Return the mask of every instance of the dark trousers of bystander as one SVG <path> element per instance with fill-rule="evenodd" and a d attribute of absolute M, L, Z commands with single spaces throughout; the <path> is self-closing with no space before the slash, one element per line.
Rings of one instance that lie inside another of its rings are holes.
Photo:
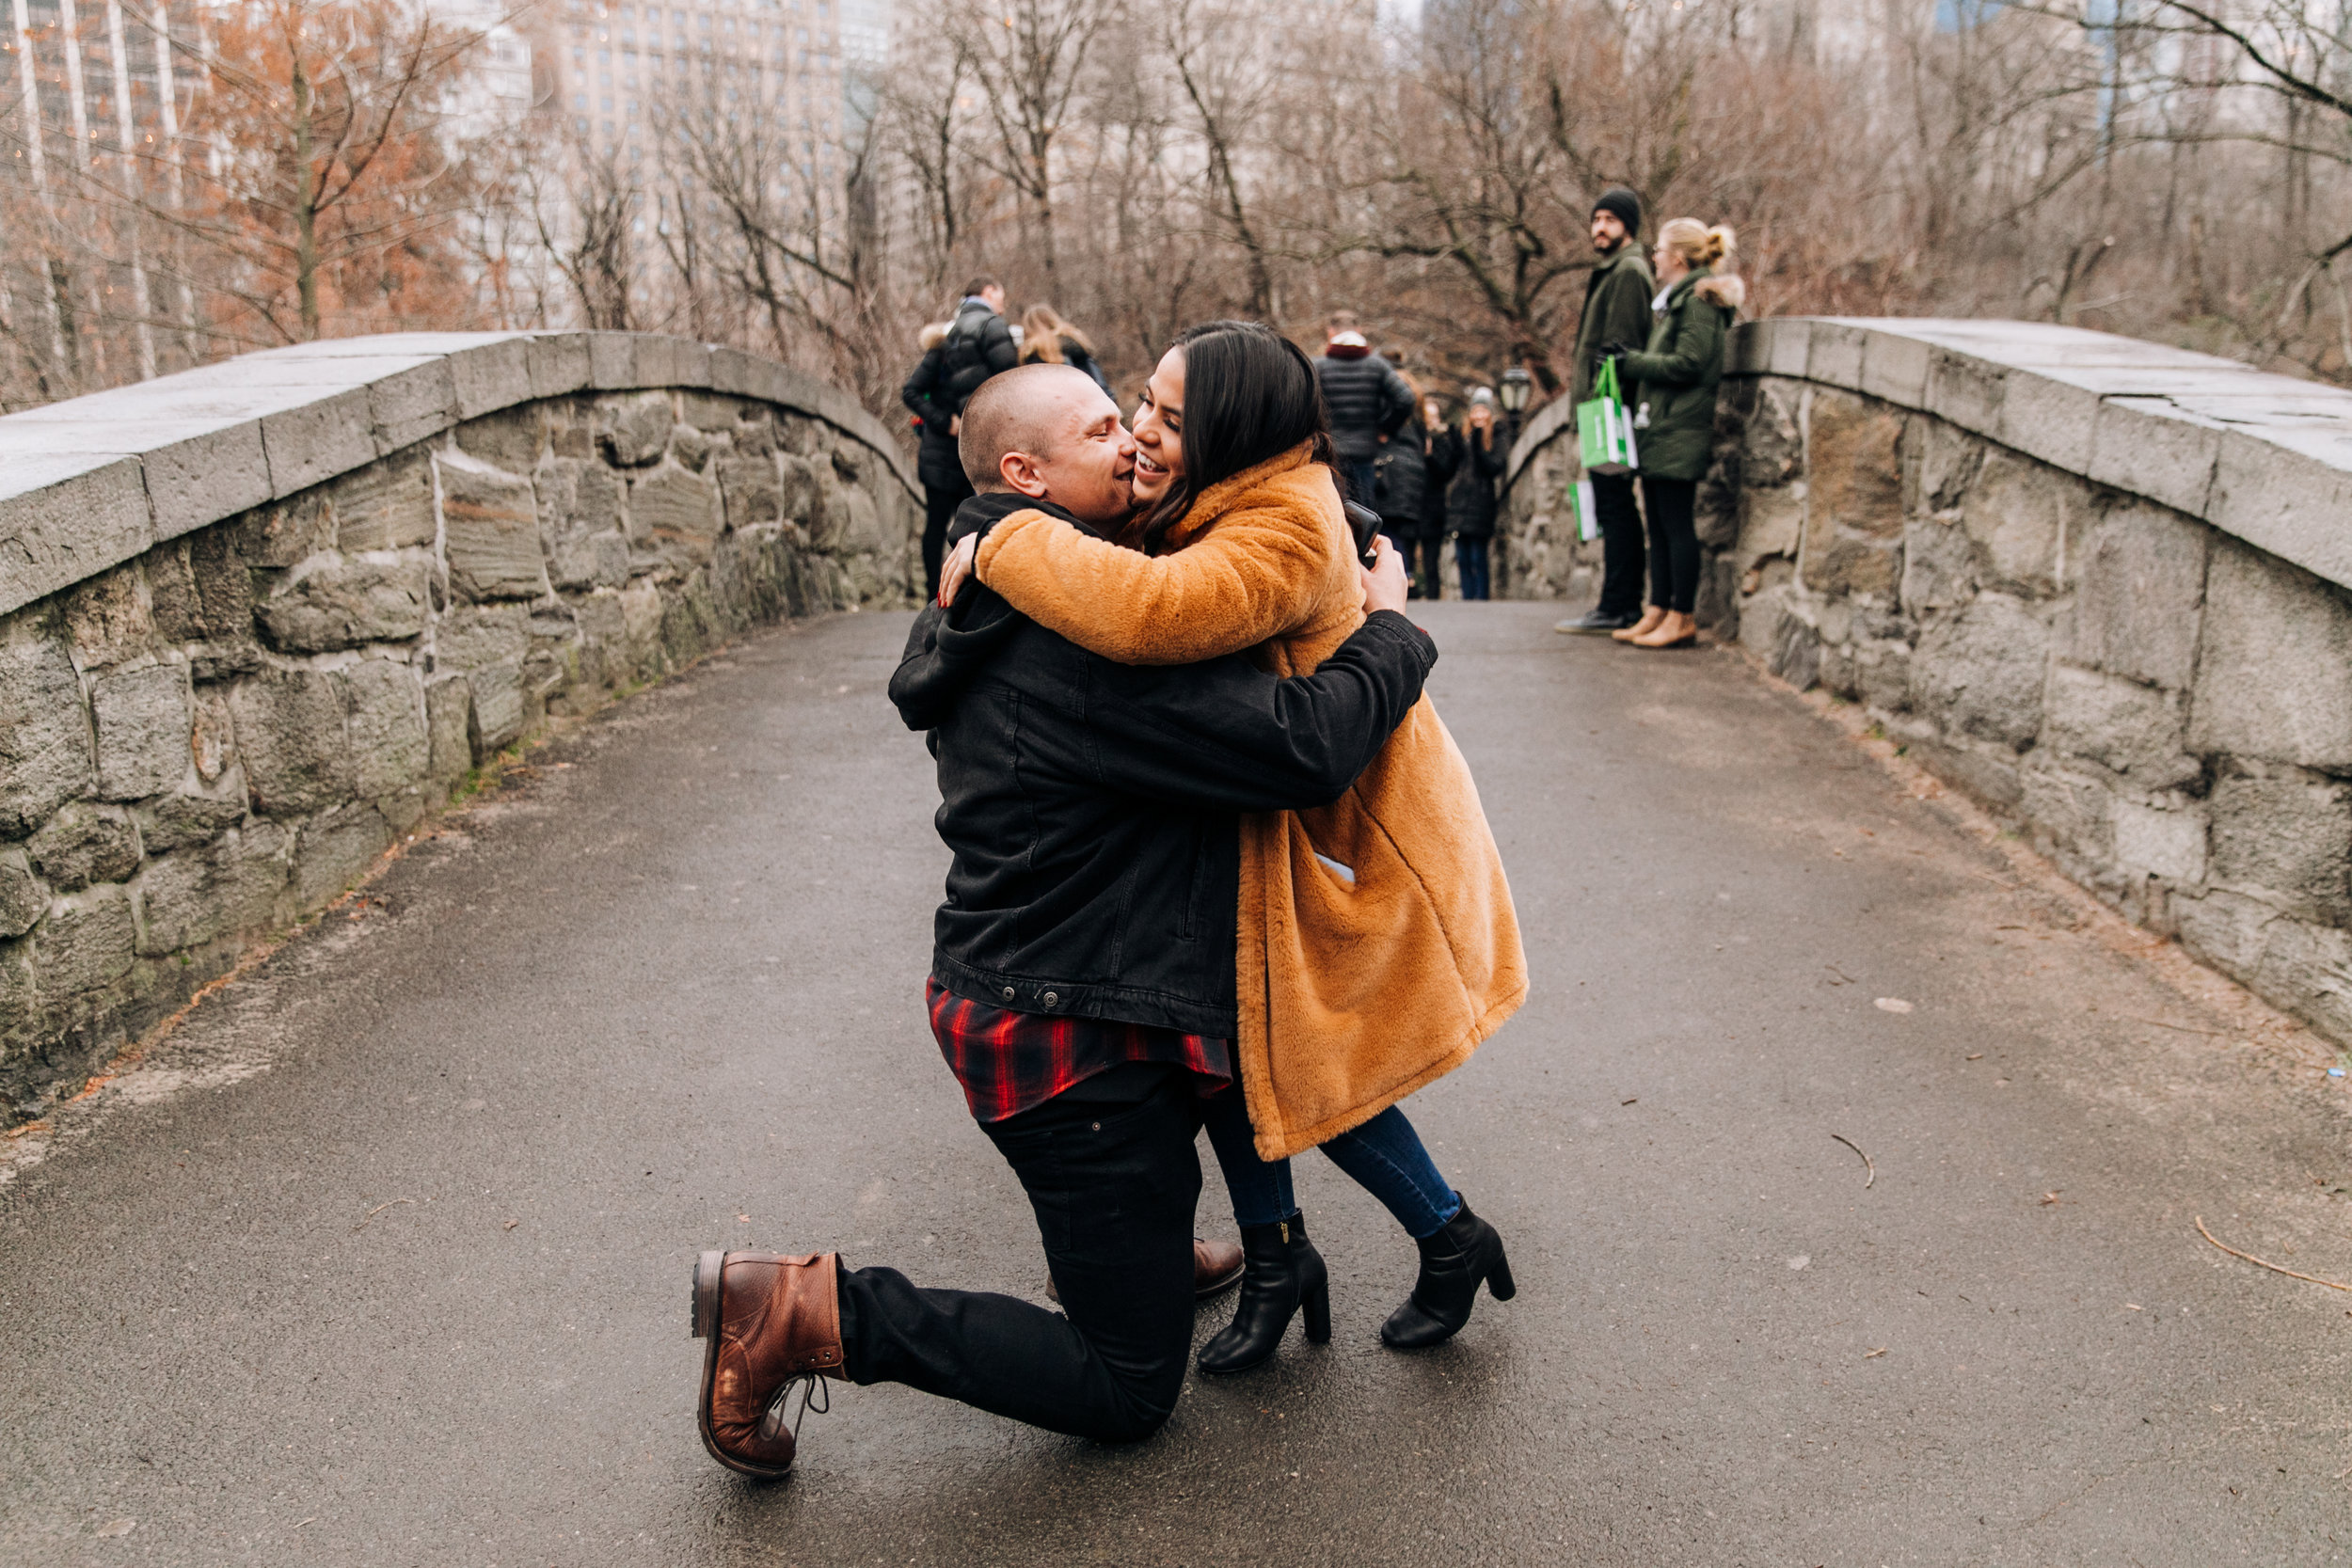
<path fill-rule="evenodd" d="M 1455 554 L 1462 598 L 1466 600 L 1486 600 L 1489 596 L 1490 539 L 1456 536 Z"/>
<path fill-rule="evenodd" d="M 925 483 L 926 519 L 921 546 L 929 598 L 936 598 L 945 551 L 945 542 L 949 526 L 959 506 L 975 493 L 968 482 L 960 478 L 953 485 Z"/>
<path fill-rule="evenodd" d="M 1440 597 L 1442 539 L 1432 535 L 1399 540 L 1399 546 L 1408 576 L 1417 582 L 1421 598 L 1435 600 Z"/>
<path fill-rule="evenodd" d="M 1137 1441 L 1157 1431 L 1175 1408 L 1189 1360 L 1194 1315 L 1192 1235 L 1201 1177 L 1194 1142 L 1202 1121 L 1192 1075 L 1179 1066 L 1133 1062 L 1100 1072 L 1028 1111 L 983 1126 L 1028 1194 L 1066 1317 L 1004 1294 L 918 1288 L 892 1268 L 843 1269 L 839 1276 L 844 1371 L 855 1383 L 897 1382 L 1041 1427 L 1105 1442 Z"/>
<path fill-rule="evenodd" d="M 1644 524 L 1635 500 L 1635 477 L 1630 474 L 1593 474 L 1588 475 L 1603 546 L 1603 574 L 1597 610 L 1604 615 L 1636 617 L 1642 610 L 1645 570 Z"/>
<path fill-rule="evenodd" d="M 1687 615 L 1694 609 L 1701 557 L 1694 529 L 1696 482 L 1644 476 L 1642 483 L 1649 537 L 1650 604 Z"/>
<path fill-rule="evenodd" d="M 1367 506 L 1372 505 L 1377 477 L 1375 460 L 1371 457 L 1359 460 L 1342 458 L 1337 465 L 1343 483 L 1343 500 L 1352 500 Z"/>

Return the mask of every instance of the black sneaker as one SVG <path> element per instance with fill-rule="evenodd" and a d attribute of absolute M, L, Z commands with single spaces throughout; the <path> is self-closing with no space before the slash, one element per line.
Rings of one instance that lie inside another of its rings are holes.
<path fill-rule="evenodd" d="M 1596 609 L 1581 616 L 1555 623 L 1554 631 L 1566 634 L 1603 635 L 1634 626 L 1640 618 L 1636 613 L 1615 614 Z"/>

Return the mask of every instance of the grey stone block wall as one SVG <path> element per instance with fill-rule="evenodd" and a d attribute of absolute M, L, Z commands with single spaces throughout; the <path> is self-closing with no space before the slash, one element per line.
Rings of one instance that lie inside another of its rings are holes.
<path fill-rule="evenodd" d="M 2352 1045 L 2352 500 L 2334 464 L 2352 464 L 2352 394 L 2102 335 L 2000 323 L 1756 323 L 1741 330 L 1719 414 L 1717 459 L 1700 498 L 1708 572 L 1699 617 L 1802 689 L 1817 685 L 1865 706 L 1911 757 L 2013 822 L 2074 879 L 2129 917 L 2163 933 L 2340 1042 Z M 1522 597 L 1590 597 L 1599 548 L 1573 541 L 1562 497 L 1575 480 L 1572 425 L 1548 408 L 1515 449 L 1508 513 L 1509 590 Z"/>
<path fill-rule="evenodd" d="M 400 337 L 260 356 L 115 393 L 0 420 L 0 1121 L 37 1114 L 264 937 L 333 901 L 475 767 L 548 718 L 594 708 L 618 689 L 663 675 L 745 627 L 790 615 L 909 600 L 919 584 L 920 508 L 908 466 L 885 429 L 839 393 L 741 355 L 667 340 L 600 334 L 553 337 Z M 114 511 L 76 512 L 88 478 L 26 458 L 45 438 L 116 451 L 132 482 Z"/>

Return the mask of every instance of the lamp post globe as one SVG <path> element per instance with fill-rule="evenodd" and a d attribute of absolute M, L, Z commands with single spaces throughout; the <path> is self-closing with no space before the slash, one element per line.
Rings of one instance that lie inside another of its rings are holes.
<path fill-rule="evenodd" d="M 1498 398 L 1503 411 L 1516 416 L 1527 407 L 1532 392 L 1532 379 L 1529 372 L 1523 368 L 1512 367 L 1502 372 L 1499 381 Z"/>

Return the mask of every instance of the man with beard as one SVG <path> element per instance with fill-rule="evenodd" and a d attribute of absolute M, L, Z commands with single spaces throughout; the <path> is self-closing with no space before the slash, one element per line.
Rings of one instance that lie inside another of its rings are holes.
<path fill-rule="evenodd" d="M 1591 276 L 1573 351 L 1571 394 L 1575 404 L 1589 401 L 1608 350 L 1648 341 L 1654 282 L 1638 240 L 1642 215 L 1638 196 L 1625 187 L 1611 187 L 1597 200 L 1592 215 L 1592 241 L 1598 259 Z M 1588 474 L 1604 548 L 1602 582 L 1597 607 L 1583 615 L 1557 623 L 1555 630 L 1574 634 L 1605 634 L 1634 626 L 1641 618 L 1644 588 L 1645 548 L 1642 521 L 1636 504 L 1634 474 Z"/>

